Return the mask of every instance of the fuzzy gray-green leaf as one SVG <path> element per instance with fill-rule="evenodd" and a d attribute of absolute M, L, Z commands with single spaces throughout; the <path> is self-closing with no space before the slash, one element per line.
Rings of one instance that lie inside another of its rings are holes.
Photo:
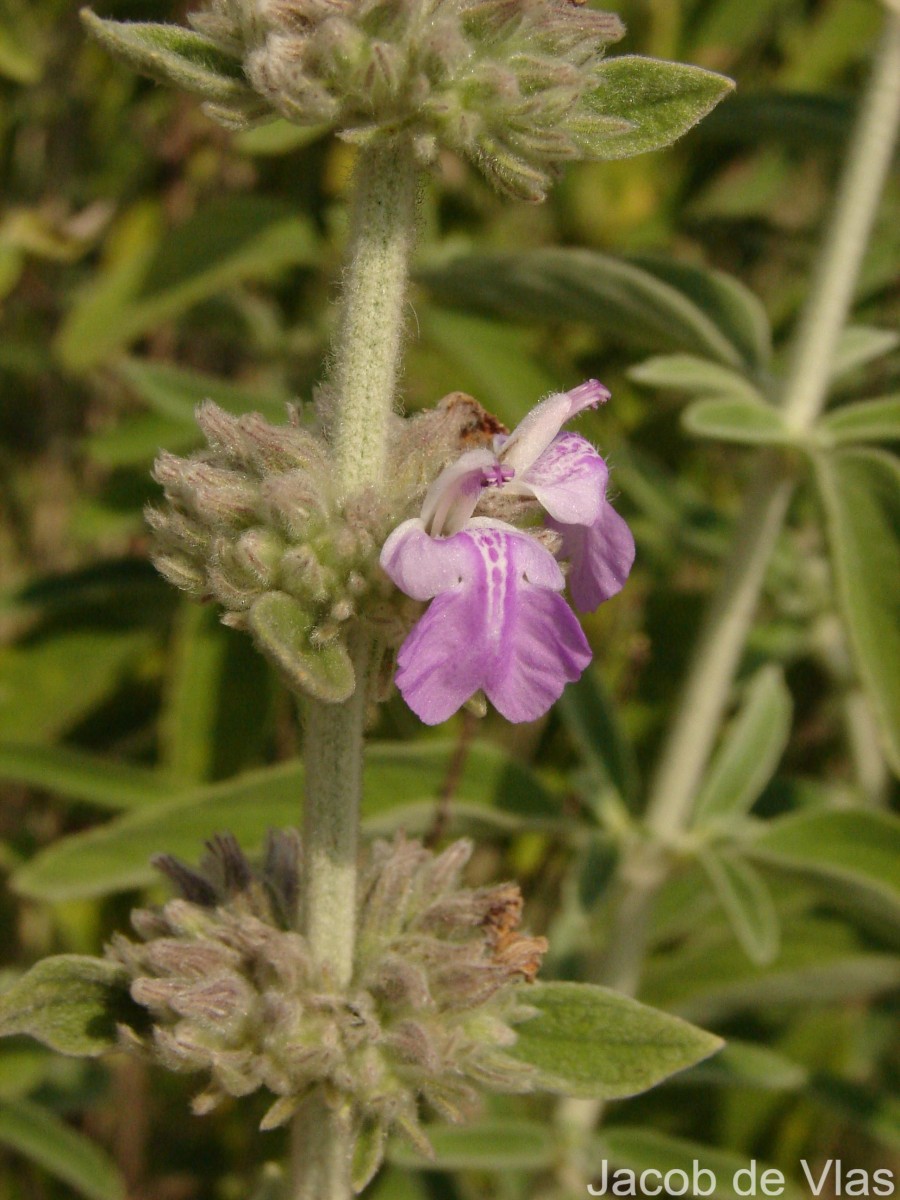
<path fill-rule="evenodd" d="M 173 84 L 207 99 L 225 102 L 254 97 L 244 79 L 241 61 L 227 54 L 213 42 L 197 33 L 179 26 L 145 22 L 123 22 L 101 19 L 89 9 L 83 9 L 80 16 L 86 27 L 108 51 L 139 71 L 159 81 Z"/>
<path fill-rule="evenodd" d="M 695 66 L 635 56 L 622 56 L 607 60 L 596 73 L 601 83 L 587 98 L 583 105 L 595 118 L 603 118 L 593 137 L 589 133 L 580 140 L 587 154 L 600 159 L 614 159 L 627 157 L 667 146 L 683 135 L 723 99 L 735 86 L 729 78 Z M 613 119 L 620 119 L 631 127 L 618 132 L 607 124 Z"/>
<path fill-rule="evenodd" d="M 0 994 L 0 1036 L 23 1034 L 28 1035 L 59 1052 L 75 1056 L 94 1057 L 113 1047 L 117 1040 L 116 1026 L 122 1022 L 130 1023 L 138 1011 L 129 997 L 126 973 L 118 965 L 87 956 L 61 955 L 42 960 Z"/>
<path fill-rule="evenodd" d="M 611 1099 L 633 1095 L 656 1085 L 669 1076 L 705 1058 L 721 1047 L 721 1039 L 681 1020 L 607 989 L 585 984 L 560 982 L 534 985 L 523 992 L 523 1000 L 538 1010 L 538 1015 L 517 1027 L 518 1041 L 508 1053 L 536 1069 L 535 1087 L 542 1090 L 575 1096 Z"/>

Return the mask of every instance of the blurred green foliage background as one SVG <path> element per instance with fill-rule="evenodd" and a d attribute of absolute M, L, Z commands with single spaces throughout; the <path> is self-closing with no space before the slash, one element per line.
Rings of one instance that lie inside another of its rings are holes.
<path fill-rule="evenodd" d="M 0 895 L 0 929 L 8 978 L 48 952 L 96 953 L 139 895 L 160 896 L 145 862 L 162 848 L 196 858 L 203 838 L 226 826 L 257 845 L 267 824 L 292 821 L 300 782 L 294 706 L 245 639 L 172 592 L 149 567 L 141 507 L 156 495 L 148 470 L 159 447 L 183 453 L 198 443 L 191 412 L 201 398 L 277 418 L 287 400 L 311 398 L 333 324 L 352 150 L 280 122 L 234 136 L 208 121 L 193 101 L 136 77 L 83 38 L 76 6 L 63 0 L 0 0 L 0 777 L 0 868 L 14 880 Z M 524 728 L 460 717 L 438 730 L 423 730 L 396 697 L 383 710 L 368 771 L 368 829 L 478 834 L 478 878 L 520 877 L 532 929 L 550 931 L 554 974 L 589 979 L 603 938 L 617 819 L 608 788 L 648 769 L 750 474 L 747 450 L 696 438 L 679 420 L 689 389 L 659 388 L 659 368 L 633 369 L 652 353 L 696 351 L 706 328 L 693 311 L 676 320 L 609 303 L 591 288 L 616 257 L 698 299 L 670 264 L 726 271 L 761 300 L 780 348 L 801 303 L 881 14 L 873 0 L 621 0 L 629 38 L 615 50 L 684 60 L 731 74 L 738 91 L 674 149 L 619 163 L 579 165 L 543 207 L 509 205 L 449 156 L 425 197 L 402 396 L 409 411 L 466 389 L 511 425 L 545 392 L 595 375 L 613 389 L 613 401 L 583 426 L 611 461 L 618 506 L 636 529 L 639 564 L 625 592 L 587 621 L 597 666 L 545 721 Z M 896 1004 L 899 910 L 896 826 L 883 819 L 851 865 L 770 875 L 781 945 L 740 947 L 696 864 L 674 877 L 661 901 L 643 997 L 723 1032 L 737 1043 L 730 1055 L 616 1109 L 608 1143 L 626 1163 L 657 1162 L 664 1149 L 645 1130 L 772 1162 L 796 1180 L 800 1157 L 900 1169 Z M 61 1060 L 27 1042 L 0 1048 L 0 1200 L 55 1200 L 76 1193 L 102 1200 L 238 1200 L 265 1160 L 280 1157 L 279 1134 L 258 1135 L 237 1106 L 203 1121 L 187 1116 L 191 1082 L 161 1077 L 126 1059 L 104 1066 Z M 873 723 L 841 635 L 815 500 L 803 494 L 774 563 L 746 664 L 784 667 L 795 713 L 789 744 L 757 810 L 765 818 L 796 810 L 884 814 L 892 789 L 880 754 L 861 751 Z M 897 248 L 896 180 L 869 254 L 833 400 L 896 393 Z M 377 1184 L 379 1200 L 502 1200 L 555 1194 L 514 1155 L 504 1170 L 487 1170 L 472 1149 L 465 1171 L 422 1172 L 395 1167 Z M 507 283 L 477 256 L 581 248 L 597 257 L 549 259 Z M 187 5 L 156 0 L 96 4 L 102 17 L 182 22 Z M 496 1105 L 495 1116 L 549 1120 L 546 1105 L 520 1100 Z M 559 260 L 567 265 L 565 306 L 540 290 Z M 529 1165 L 547 1167 L 553 1141 Z"/>

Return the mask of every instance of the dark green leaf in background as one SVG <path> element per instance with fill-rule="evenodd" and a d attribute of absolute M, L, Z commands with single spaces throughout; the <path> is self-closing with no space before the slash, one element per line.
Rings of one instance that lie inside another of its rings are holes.
<path fill-rule="evenodd" d="M 388 1155 L 390 1161 L 400 1166 L 422 1170 L 538 1170 L 552 1165 L 557 1153 L 556 1143 L 550 1130 L 546 1125 L 524 1120 L 486 1120 L 460 1126 L 430 1125 L 426 1127 L 426 1135 L 434 1151 L 434 1158 L 426 1158 L 419 1154 L 405 1140 L 391 1143 Z"/>
<path fill-rule="evenodd" d="M 884 751 L 895 772 L 900 773 L 900 574 L 900 461 L 880 450 L 846 450 L 816 457 L 816 475 L 825 512 L 840 609 L 848 628 L 861 679 L 871 697 L 880 726 Z"/>
<path fill-rule="evenodd" d="M 68 1185 L 87 1200 L 125 1200 L 127 1193 L 125 1182 L 111 1158 L 91 1141 L 45 1109 L 26 1100 L 0 1101 L 0 1144 L 17 1153 L 24 1155 L 40 1168 Z"/>

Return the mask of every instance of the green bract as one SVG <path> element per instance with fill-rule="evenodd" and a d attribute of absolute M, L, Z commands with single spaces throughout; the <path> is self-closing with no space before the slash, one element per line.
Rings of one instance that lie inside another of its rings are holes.
<path fill-rule="evenodd" d="M 85 11 L 85 21 L 107 48 L 152 77 L 168 81 L 204 97 L 208 113 L 229 126 L 242 127 L 277 114 L 301 125 L 330 128 L 353 142 L 401 134 L 411 138 L 421 162 L 432 162 L 442 146 L 466 156 L 502 191 L 528 200 L 541 200 L 565 162 L 585 158 L 619 158 L 668 144 L 701 118 L 732 86 L 726 78 L 697 68 L 633 57 L 603 62 L 604 49 L 625 34 L 617 16 L 563 0 L 215 0 L 189 17 L 191 31 L 172 26 L 104 21 Z"/>

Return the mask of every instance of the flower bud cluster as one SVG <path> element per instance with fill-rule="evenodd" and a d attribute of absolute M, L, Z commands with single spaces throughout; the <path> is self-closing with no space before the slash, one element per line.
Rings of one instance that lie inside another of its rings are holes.
<path fill-rule="evenodd" d="M 191 25 L 224 52 L 242 60 L 245 80 L 272 109 L 298 124 L 330 126 L 352 141 L 401 132 L 412 137 L 420 161 L 432 161 L 442 146 L 468 157 L 502 192 L 540 201 L 566 161 L 593 156 L 597 136 L 610 124 L 590 105 L 604 48 L 625 34 L 618 17 L 568 0 L 213 0 L 205 9 L 190 15 Z"/>
<path fill-rule="evenodd" d="M 488 438 L 495 428 L 472 399 L 456 393 L 430 412 L 408 421 L 395 420 L 388 476 L 383 486 L 346 497 L 338 494 L 327 441 L 318 434 L 302 427 L 295 409 L 287 426 L 272 425 L 257 413 L 234 416 L 208 401 L 196 413 L 209 447 L 184 459 L 163 451 L 154 465 L 154 479 L 164 487 L 167 506 L 149 509 L 146 516 L 154 533 L 153 562 L 168 581 L 199 599 L 215 601 L 224 607 L 224 623 L 251 632 L 261 650 L 284 672 L 290 684 L 324 700 L 343 700 L 353 689 L 353 674 L 346 652 L 346 637 L 355 623 L 363 620 L 377 631 L 381 643 L 391 647 L 401 641 L 418 606 L 396 590 L 379 567 L 378 554 L 390 530 L 420 502 L 424 490 L 446 462 L 479 437 Z"/>
<path fill-rule="evenodd" d="M 132 998 L 150 1012 L 150 1031 L 121 1030 L 124 1041 L 173 1071 L 208 1073 L 209 1085 L 193 1102 L 196 1112 L 208 1112 L 226 1096 L 243 1096 L 264 1087 L 276 1098 L 261 1122 L 264 1129 L 285 1123 L 314 1086 L 335 1107 L 350 1107 L 358 1130 L 365 1128 L 381 1146 L 389 1131 L 402 1132 L 427 1153 L 428 1144 L 419 1122 L 420 1101 L 451 1121 L 475 1107 L 479 1088 L 516 1092 L 530 1091 L 532 1069 L 509 1054 L 517 1024 L 533 1016 L 523 984 L 534 978 L 547 942 L 517 933 L 523 900 L 516 884 L 473 889 L 459 885 L 472 845 L 459 840 L 438 856 L 403 838 L 374 844 L 359 883 L 357 954 L 351 982 L 344 990 L 335 986 L 326 964 L 315 963 L 297 926 L 300 845 L 293 831 L 270 834 L 261 868 L 253 869 L 230 834 L 215 837 L 198 872 L 165 855 L 155 863 L 182 892 L 159 910 L 136 910 L 131 918 L 141 942 L 116 935 L 106 953 L 130 972 Z"/>

